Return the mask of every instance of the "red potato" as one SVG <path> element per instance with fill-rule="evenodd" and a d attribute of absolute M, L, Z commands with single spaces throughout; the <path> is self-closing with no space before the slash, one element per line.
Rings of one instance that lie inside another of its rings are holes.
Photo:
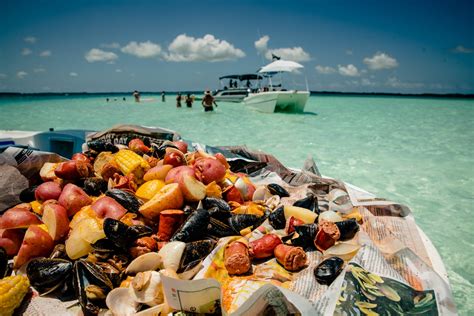
<path fill-rule="evenodd" d="M 158 161 L 158 164 L 154 167 L 148 170 L 145 174 L 143 178 L 144 181 L 157 180 L 165 180 L 166 177 L 168 173 L 174 167 L 171 165 L 163 165 L 162 163 L 160 166 Z"/>
<path fill-rule="evenodd" d="M 0 229 L 28 228 L 30 225 L 37 224 L 42 224 L 41 220 L 34 213 L 18 208 L 13 208 L 6 211 L 0 218 Z"/>
<path fill-rule="evenodd" d="M 226 169 L 230 169 L 230 166 L 227 161 L 225 157 L 222 153 L 218 153 L 213 156 L 218 160 L 224 165 Z"/>
<path fill-rule="evenodd" d="M 121 218 L 127 211 L 125 208 L 112 198 L 107 196 L 103 196 L 96 200 L 91 206 L 91 207 L 95 212 L 99 218 L 112 218 L 117 220 Z"/>
<path fill-rule="evenodd" d="M 62 192 L 58 200 L 59 204 L 60 204 L 66 209 L 68 213 L 68 217 L 71 217 L 83 207 L 92 203 L 92 199 L 79 187 L 73 184 L 69 183 L 64 187 Z"/>
<path fill-rule="evenodd" d="M 176 146 L 182 153 L 186 154 L 188 150 L 188 144 L 185 142 L 181 140 L 177 141 L 172 142 L 172 144 Z"/>
<path fill-rule="evenodd" d="M 184 198 L 186 201 L 195 202 L 199 201 L 205 198 L 206 194 L 206 186 L 201 182 L 194 177 L 194 175 L 185 174 L 179 179 L 178 183 Z"/>
<path fill-rule="evenodd" d="M 200 158 L 194 163 L 194 168 L 197 176 L 204 184 L 208 184 L 214 181 L 218 182 L 224 178 L 226 174 L 226 169 L 224 165 L 218 160 L 214 158 Z"/>
<path fill-rule="evenodd" d="M 186 164 L 186 160 L 183 153 L 179 150 L 175 148 L 168 147 L 165 152 L 164 159 L 163 157 L 164 164 L 169 164 L 174 166 L 175 167 L 181 166 Z"/>
<path fill-rule="evenodd" d="M 169 171 L 165 179 L 166 184 L 173 183 L 179 183 L 180 179 L 185 175 L 189 175 L 195 177 L 195 171 L 192 167 L 186 166 L 181 166 L 173 168 Z"/>
<path fill-rule="evenodd" d="M 17 254 L 20 248 L 23 239 L 24 233 L 22 229 L 9 229 L 5 230 L 1 229 L 0 232 L 0 247 L 3 247 L 6 251 L 8 256 L 13 256 Z"/>
<path fill-rule="evenodd" d="M 85 155 L 81 153 L 76 153 L 72 156 L 71 160 L 76 161 L 80 161 L 88 163 L 90 162 L 90 159 Z"/>
<path fill-rule="evenodd" d="M 69 231 L 69 219 L 67 214 L 67 210 L 61 205 L 57 203 L 50 202 L 48 201 L 46 205 L 43 206 L 43 215 L 42 219 L 45 225 L 47 226 L 49 235 L 51 236 L 54 241 L 62 240 L 66 237 Z"/>
<path fill-rule="evenodd" d="M 92 165 L 86 162 L 77 160 L 73 160 L 65 162 L 59 164 L 54 171 L 56 176 L 62 179 L 67 180 L 76 180 L 87 177 L 92 174 L 92 169 L 93 171 Z"/>
<path fill-rule="evenodd" d="M 44 163 L 39 173 L 42 180 L 45 181 L 52 181 L 56 179 L 57 179 L 57 177 L 54 172 L 56 168 L 58 165 L 58 163 L 53 163 L 48 162 Z"/>
<path fill-rule="evenodd" d="M 14 269 L 20 268 L 23 264 L 27 263 L 30 259 L 43 256 L 48 257 L 52 251 L 54 247 L 54 242 L 53 240 L 46 230 L 40 227 L 44 225 L 31 225 L 26 232 L 25 236 L 22 243 L 17 256 L 14 259 Z"/>
<path fill-rule="evenodd" d="M 233 185 L 229 187 L 223 192 L 224 199 L 228 202 L 232 201 L 242 204 L 244 203 L 244 199 L 240 191 Z"/>
<path fill-rule="evenodd" d="M 134 152 L 143 154 L 144 153 L 148 153 L 150 150 L 150 148 L 146 146 L 142 140 L 138 138 L 134 138 L 136 139 L 133 139 L 129 142 L 128 147 Z"/>
<path fill-rule="evenodd" d="M 35 192 L 35 196 L 36 200 L 41 201 L 51 200 L 50 199 L 56 200 L 58 199 L 60 195 L 62 190 L 61 186 L 58 183 L 50 181 L 41 184 L 36 188 Z"/>

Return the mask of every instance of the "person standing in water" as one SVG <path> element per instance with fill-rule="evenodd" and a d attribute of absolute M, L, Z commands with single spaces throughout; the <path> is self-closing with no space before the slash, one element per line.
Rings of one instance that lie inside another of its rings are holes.
<path fill-rule="evenodd" d="M 213 105 L 218 106 L 215 101 L 210 92 L 211 91 L 207 91 L 206 90 L 205 95 L 202 100 L 202 105 L 204 108 L 205 112 L 211 111 L 215 110 L 213 108 Z"/>
<path fill-rule="evenodd" d="M 190 94 L 191 93 L 188 93 L 185 99 L 186 106 L 189 108 L 192 108 L 193 101 L 194 101 Z"/>
<path fill-rule="evenodd" d="M 181 93 L 178 93 L 176 99 L 176 105 L 178 108 L 182 108 L 181 107 L 182 96 Z"/>
<path fill-rule="evenodd" d="M 140 94 L 136 89 L 133 93 L 133 97 L 135 98 L 135 102 L 140 102 Z"/>
<path fill-rule="evenodd" d="M 165 102 L 165 91 L 162 91 L 161 94 L 162 102 Z"/>

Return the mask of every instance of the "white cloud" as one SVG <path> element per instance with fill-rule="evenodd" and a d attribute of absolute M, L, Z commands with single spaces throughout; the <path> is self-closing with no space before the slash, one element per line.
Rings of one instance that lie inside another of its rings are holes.
<path fill-rule="evenodd" d="M 425 86 L 423 83 L 409 82 L 402 82 L 396 77 L 391 77 L 387 79 L 386 85 L 395 88 L 402 88 L 406 89 L 421 88 Z"/>
<path fill-rule="evenodd" d="M 474 50 L 471 48 L 467 48 L 462 45 L 459 45 L 452 50 L 452 51 L 456 53 L 462 53 L 469 54 L 474 52 Z"/>
<path fill-rule="evenodd" d="M 199 61 L 216 62 L 228 60 L 236 60 L 234 59 L 245 57 L 245 53 L 241 50 L 235 47 L 230 43 L 224 40 L 217 39 L 212 34 L 207 34 L 201 38 L 196 38 L 183 34 L 179 34 L 168 47 L 168 53 L 164 53 L 164 58 L 169 61 L 178 62 L 190 62 Z"/>
<path fill-rule="evenodd" d="M 46 69 L 42 67 L 37 67 L 39 68 L 35 68 L 33 71 L 33 72 L 38 73 L 46 72 Z"/>
<path fill-rule="evenodd" d="M 377 52 L 375 55 L 370 58 L 368 57 L 364 58 L 363 62 L 367 65 L 369 69 L 374 70 L 389 69 L 394 68 L 398 66 L 398 63 L 396 59 L 392 57 L 387 54 L 381 52 Z"/>
<path fill-rule="evenodd" d="M 3 73 L 0 73 L 0 79 L 3 79 L 7 78 L 7 75 Z"/>
<path fill-rule="evenodd" d="M 40 54 L 41 57 L 48 57 L 52 55 L 52 52 L 49 50 L 44 50 L 46 51 L 42 51 Z"/>
<path fill-rule="evenodd" d="M 350 64 L 346 66 L 338 65 L 338 73 L 344 76 L 355 77 L 360 75 L 358 70 L 357 67 L 351 64 Z"/>
<path fill-rule="evenodd" d="M 117 69 L 115 70 L 117 73 L 121 73 L 123 71 L 121 69 Z"/>
<path fill-rule="evenodd" d="M 21 55 L 26 56 L 31 54 L 32 52 L 33 51 L 28 48 L 23 48 L 22 52 L 21 50 Z"/>
<path fill-rule="evenodd" d="M 79 75 L 75 72 L 71 72 L 70 71 L 69 76 L 73 77 L 77 77 Z"/>
<path fill-rule="evenodd" d="M 102 48 L 115 49 L 116 49 L 120 48 L 120 44 L 116 42 L 111 42 L 113 43 L 104 43 L 100 45 Z"/>
<path fill-rule="evenodd" d="M 311 58 L 309 54 L 301 47 L 297 46 L 290 48 L 268 48 L 268 43 L 270 39 L 269 35 L 265 35 L 253 43 L 259 54 L 263 54 L 267 60 L 273 60 L 273 54 L 283 59 L 299 62 L 309 61 Z"/>
<path fill-rule="evenodd" d="M 265 35 L 261 37 L 261 38 L 254 42 L 255 47 L 259 53 L 264 53 L 267 51 L 268 47 L 268 42 L 270 38 L 268 35 Z"/>
<path fill-rule="evenodd" d="M 143 42 L 139 43 L 132 41 L 125 46 L 120 49 L 124 53 L 130 54 L 140 58 L 150 58 L 158 56 L 161 52 L 161 46 L 150 41 Z"/>
<path fill-rule="evenodd" d="M 24 71 L 21 71 L 17 72 L 16 76 L 20 79 L 24 79 L 24 76 L 25 78 L 28 74 L 28 73 Z"/>
<path fill-rule="evenodd" d="M 346 53 L 348 55 L 353 55 L 353 51 L 351 50 L 346 50 L 345 54 Z"/>
<path fill-rule="evenodd" d="M 93 62 L 110 61 L 108 62 L 118 59 L 118 56 L 114 53 L 101 50 L 102 49 L 93 48 L 86 53 L 84 57 L 88 62 L 93 63 Z"/>
<path fill-rule="evenodd" d="M 323 74 L 332 74 L 336 72 L 337 71 L 333 68 L 328 66 L 325 66 L 317 65 L 315 68 L 318 73 Z"/>
<path fill-rule="evenodd" d="M 29 37 L 25 37 L 24 40 L 25 42 L 33 44 L 37 41 L 37 38 L 32 36 L 27 36 Z"/>
<path fill-rule="evenodd" d="M 362 78 L 361 81 L 361 85 L 366 86 L 375 86 L 376 84 L 376 83 L 366 78 Z"/>

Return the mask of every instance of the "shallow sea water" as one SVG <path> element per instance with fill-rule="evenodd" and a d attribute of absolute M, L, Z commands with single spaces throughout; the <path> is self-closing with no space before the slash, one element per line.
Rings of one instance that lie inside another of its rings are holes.
<path fill-rule="evenodd" d="M 308 102 L 305 114 L 263 114 L 244 107 L 240 104 L 220 103 L 215 113 L 204 113 L 198 100 L 192 109 L 175 107 L 174 96 L 167 96 L 167 103 L 162 103 L 158 95 L 147 95 L 143 98 L 154 98 L 150 101 L 135 105 L 129 95 L 124 103 L 121 95 L 117 101 L 105 102 L 105 96 L 30 97 L 0 98 L 0 129 L 34 130 L 61 129 L 87 129 L 102 130 L 119 123 L 139 124 L 169 128 L 178 131 L 184 138 L 211 145 L 246 145 L 272 154 L 288 166 L 301 167 L 307 156 L 313 156 L 322 174 L 346 181 L 388 199 L 409 205 L 419 226 L 425 231 L 441 254 L 448 272 L 459 314 L 467 314 L 474 309 L 474 240 L 472 214 L 474 205 L 474 100 L 395 97 L 312 96 Z"/>

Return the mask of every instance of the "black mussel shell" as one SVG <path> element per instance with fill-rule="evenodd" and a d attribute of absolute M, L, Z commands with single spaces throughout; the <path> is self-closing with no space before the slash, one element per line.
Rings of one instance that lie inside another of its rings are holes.
<path fill-rule="evenodd" d="M 124 207 L 127 211 L 135 213 L 138 213 L 139 209 L 141 205 L 141 201 L 136 198 L 134 194 L 127 191 L 122 190 L 118 189 L 111 189 L 113 190 L 109 190 L 104 194 L 107 196 L 111 197 Z"/>
<path fill-rule="evenodd" d="M 289 197 L 290 195 L 286 189 L 285 189 L 281 186 L 275 183 L 270 183 L 272 184 L 268 184 L 267 187 L 271 194 L 280 196 L 281 197 Z"/>
<path fill-rule="evenodd" d="M 342 241 L 352 239 L 359 230 L 359 226 L 357 222 L 354 218 L 338 222 L 335 223 L 338 228 L 340 232 L 340 236 L 339 240 Z"/>
<path fill-rule="evenodd" d="M 36 185 L 35 185 L 25 189 L 20 192 L 19 198 L 21 202 L 28 203 L 36 200 L 35 195 L 35 191 L 38 186 Z"/>
<path fill-rule="evenodd" d="M 196 208 L 193 207 L 189 205 L 185 205 L 183 209 L 185 219 L 186 218 L 190 216 L 190 215 L 196 211 Z"/>
<path fill-rule="evenodd" d="M 286 223 L 286 219 L 284 213 L 284 206 L 280 206 L 275 210 L 269 214 L 268 218 L 270 223 L 273 228 L 277 229 L 281 229 L 285 228 Z"/>
<path fill-rule="evenodd" d="M 311 194 L 306 197 L 301 199 L 294 202 L 293 206 L 301 207 L 307 209 L 311 210 L 312 212 L 319 213 L 318 206 L 318 201 L 317 197 Z"/>
<path fill-rule="evenodd" d="M 58 259 L 64 259 L 68 260 L 69 258 L 67 255 L 66 251 L 65 246 L 64 244 L 57 244 L 54 248 L 49 257 L 49 258 L 53 259 L 57 258 Z"/>
<path fill-rule="evenodd" d="M 293 246 L 299 246 L 303 248 L 303 249 L 314 248 L 314 240 L 317 233 L 317 225 L 313 223 L 311 224 L 306 224 L 294 226 L 295 231 L 298 235 L 298 237 L 292 239 L 291 241 Z"/>
<path fill-rule="evenodd" d="M 320 284 L 329 285 L 334 281 L 341 272 L 344 264 L 344 262 L 341 258 L 337 257 L 330 257 L 319 264 L 315 269 L 314 274 L 317 280 Z"/>
<path fill-rule="evenodd" d="M 227 221 L 232 215 L 232 213 L 228 211 L 223 210 L 217 207 L 211 207 L 213 208 L 209 208 L 208 211 L 211 217 L 222 222 L 227 222 Z"/>
<path fill-rule="evenodd" d="M 207 257 L 212 250 L 213 250 L 217 243 L 216 241 L 209 239 L 205 240 L 200 240 L 188 243 L 187 243 L 181 259 L 180 267 L 183 271 L 188 269 L 190 265 Z M 178 273 L 182 272 L 178 269 Z"/>
<path fill-rule="evenodd" d="M 229 218 L 228 223 L 229 221 L 229 226 L 234 230 L 235 234 L 236 234 L 240 235 L 240 231 L 246 228 L 251 226 L 252 230 L 260 225 L 262 221 L 261 220 L 259 216 L 252 214 L 234 214 Z"/>
<path fill-rule="evenodd" d="M 58 298 L 60 300 L 64 302 L 75 300 L 76 298 L 73 281 L 73 273 L 70 273 L 66 278 L 62 284 L 54 291 L 54 296 Z"/>
<path fill-rule="evenodd" d="M 101 194 L 106 192 L 108 187 L 108 183 L 104 179 L 97 177 L 91 177 L 93 178 L 88 178 L 84 180 L 83 186 L 83 190 L 89 195 L 95 196 L 99 196 Z"/>
<path fill-rule="evenodd" d="M 169 141 L 165 141 L 164 143 L 158 146 L 157 144 L 153 143 L 151 145 L 152 152 L 152 156 L 157 158 L 162 159 L 164 156 L 166 152 L 166 148 L 171 147 L 179 150 L 180 149 Z"/>
<path fill-rule="evenodd" d="M 101 268 L 94 264 L 82 259 L 75 262 L 74 267 L 74 279 L 73 277 L 75 291 L 83 312 L 85 316 L 93 315 L 97 315 L 103 302 L 90 300 L 87 296 L 86 289 L 91 285 L 96 286 L 102 290 L 104 297 L 113 288 L 113 284 Z"/>
<path fill-rule="evenodd" d="M 41 293 L 48 292 L 60 286 L 72 271 L 73 267 L 72 262 L 67 260 L 54 258 L 35 258 L 28 263 L 26 271 L 28 279 L 30 280 L 31 285 Z"/>
<path fill-rule="evenodd" d="M 104 232 L 107 238 L 120 248 L 128 247 L 131 242 L 130 238 L 127 233 L 129 226 L 117 220 L 110 218 L 105 218 L 103 225 Z"/>
<path fill-rule="evenodd" d="M 207 197 L 201 201 L 204 209 L 210 210 L 212 208 L 217 207 L 219 210 L 227 212 L 231 212 L 231 207 L 225 200 L 217 198 Z"/>
<path fill-rule="evenodd" d="M 7 274 L 8 268 L 8 258 L 6 250 L 2 247 L 0 247 L 0 279 L 4 278 Z"/>
<path fill-rule="evenodd" d="M 198 209 L 190 215 L 173 236 L 170 241 L 178 241 L 189 242 L 202 239 L 207 232 L 207 228 L 209 224 L 210 220 L 210 216 L 207 210 L 202 209 Z"/>
<path fill-rule="evenodd" d="M 112 283 L 114 287 L 118 287 L 120 285 L 122 278 L 124 270 L 120 270 L 116 267 L 108 262 L 98 262 L 97 264 L 102 270 L 105 275 L 109 278 Z"/>
<path fill-rule="evenodd" d="M 99 152 L 108 151 L 114 153 L 119 151 L 118 147 L 108 141 L 102 140 L 98 140 L 88 141 L 87 144 L 88 148 L 97 152 Z"/>
<path fill-rule="evenodd" d="M 149 236 L 153 234 L 153 230 L 151 227 L 143 225 L 134 225 L 128 227 L 127 234 L 134 240 L 135 240 L 142 237 Z"/>
<path fill-rule="evenodd" d="M 95 252 L 106 253 L 113 253 L 118 251 L 119 250 L 115 244 L 115 243 L 108 239 L 109 238 L 104 238 L 99 240 L 98 240 L 93 244 L 91 245 Z"/>
<path fill-rule="evenodd" d="M 208 226 L 207 230 L 207 234 L 212 237 L 218 239 L 224 237 L 236 235 L 233 229 L 228 225 L 228 221 L 226 219 L 225 223 L 219 220 L 212 217 L 210 219 L 210 223 Z"/>

